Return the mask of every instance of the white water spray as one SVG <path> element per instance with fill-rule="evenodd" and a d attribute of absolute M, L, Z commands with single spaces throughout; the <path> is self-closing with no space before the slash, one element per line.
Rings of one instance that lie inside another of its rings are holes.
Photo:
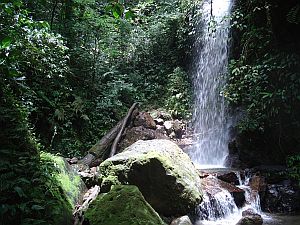
<path fill-rule="evenodd" d="M 197 62 L 195 66 L 197 67 L 194 77 L 194 87 L 195 97 L 193 115 L 193 123 L 195 140 L 195 144 L 189 154 L 196 165 L 205 169 L 211 167 L 216 168 L 225 166 L 225 160 L 228 154 L 229 125 L 227 115 L 227 108 L 223 98 L 220 94 L 221 90 L 225 86 L 228 60 L 228 49 L 229 21 L 228 16 L 232 5 L 231 0 L 205 0 L 203 4 L 201 27 L 201 43 L 197 50 L 198 54 Z"/>

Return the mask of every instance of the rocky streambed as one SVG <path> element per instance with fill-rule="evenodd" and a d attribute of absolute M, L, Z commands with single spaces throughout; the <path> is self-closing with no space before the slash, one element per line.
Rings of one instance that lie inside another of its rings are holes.
<path fill-rule="evenodd" d="M 290 225 L 293 225 L 293 218 L 299 217 L 269 216 L 278 213 L 286 214 L 297 212 L 299 208 L 299 188 L 294 182 L 284 175 L 284 168 L 272 167 L 260 167 L 242 170 L 236 169 L 219 169 L 197 170 L 189 157 L 177 144 L 183 147 L 191 145 L 190 140 L 186 132 L 185 122 L 173 120 L 167 115 L 160 113 L 151 116 L 147 113 L 141 112 L 128 128 L 119 145 L 121 150 L 118 154 L 103 161 L 99 166 L 88 168 L 77 163 L 77 159 L 68 159 L 72 166 L 79 174 L 89 190 L 75 208 L 75 219 L 73 224 L 110 225 L 122 224 L 126 225 L 143 224 L 199 225 L 208 224 L 236 225 L 251 224 L 289 224 L 282 221 L 289 221 Z"/>

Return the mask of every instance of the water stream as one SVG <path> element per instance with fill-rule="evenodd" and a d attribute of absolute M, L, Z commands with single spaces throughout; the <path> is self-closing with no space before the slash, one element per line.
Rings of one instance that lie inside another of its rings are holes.
<path fill-rule="evenodd" d="M 194 76 L 194 90 L 195 96 L 193 114 L 193 123 L 195 143 L 190 153 L 192 160 L 200 167 L 208 168 L 209 167 L 215 168 L 220 167 L 224 167 L 225 161 L 228 154 L 228 125 L 227 108 L 223 98 L 220 93 L 226 82 L 226 75 L 228 60 L 229 19 L 227 17 L 230 13 L 232 2 L 231 0 L 205 0 L 202 7 L 202 21 L 198 24 L 201 31 L 201 39 L 197 47 L 198 56 L 195 64 L 196 68 Z"/>
<path fill-rule="evenodd" d="M 233 225 L 237 224 L 242 217 L 242 212 L 249 209 L 253 212 L 261 215 L 264 221 L 265 222 L 271 220 L 271 217 L 263 213 L 261 209 L 260 202 L 260 198 L 258 192 L 251 190 L 249 184 L 250 176 L 246 176 L 242 179 L 238 171 L 236 173 L 239 180 L 239 184 L 237 187 L 245 191 L 245 202 L 243 206 L 239 208 L 237 206 L 232 195 L 226 189 L 222 188 L 216 183 L 213 188 L 211 186 L 209 191 L 204 191 L 204 199 L 197 209 L 197 213 L 198 221 L 194 224 L 199 225 Z M 215 178 L 216 181 L 219 180 Z"/>

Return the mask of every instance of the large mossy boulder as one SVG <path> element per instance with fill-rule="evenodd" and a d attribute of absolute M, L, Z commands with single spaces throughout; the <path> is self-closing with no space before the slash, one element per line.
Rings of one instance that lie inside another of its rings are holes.
<path fill-rule="evenodd" d="M 183 152 L 175 143 L 167 140 L 148 140 L 146 141 L 137 141 L 123 152 L 116 155 L 106 160 L 100 165 L 100 169 L 102 177 L 102 183 L 101 185 L 102 191 L 109 190 L 110 186 L 114 184 L 132 184 L 138 186 L 144 197 L 158 213 L 167 216 L 175 215 L 178 216 L 185 215 L 195 208 L 202 200 L 202 194 L 200 182 L 200 178 L 188 155 Z"/>
<path fill-rule="evenodd" d="M 72 224 L 73 217 L 72 213 L 75 207 L 76 203 L 80 201 L 84 193 L 87 189 L 85 185 L 78 174 L 70 166 L 64 158 L 47 153 L 41 153 L 40 155 L 42 164 L 43 163 L 46 170 L 45 173 L 51 173 L 52 180 L 47 182 L 50 184 L 47 191 L 51 193 L 54 200 L 49 199 L 52 205 L 51 210 L 52 215 L 55 216 L 54 220 L 56 224 Z"/>
<path fill-rule="evenodd" d="M 85 214 L 85 218 L 88 219 L 90 225 L 166 225 L 159 216 L 151 206 L 146 201 L 141 193 L 137 187 L 133 185 L 114 185 L 108 193 L 99 195 L 86 212 Z"/>

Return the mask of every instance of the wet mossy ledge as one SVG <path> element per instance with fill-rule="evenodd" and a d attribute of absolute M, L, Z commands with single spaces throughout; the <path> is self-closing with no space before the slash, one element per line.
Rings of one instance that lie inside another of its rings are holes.
<path fill-rule="evenodd" d="M 149 203 L 147 203 L 142 194 L 136 186 L 132 185 L 114 185 L 108 193 L 102 194 L 97 197 L 95 201 L 91 204 L 89 208 L 85 214 L 85 218 L 88 219 L 90 225 L 101 225 L 99 224 L 108 225 L 162 225 L 166 225 L 152 207 Z"/>

